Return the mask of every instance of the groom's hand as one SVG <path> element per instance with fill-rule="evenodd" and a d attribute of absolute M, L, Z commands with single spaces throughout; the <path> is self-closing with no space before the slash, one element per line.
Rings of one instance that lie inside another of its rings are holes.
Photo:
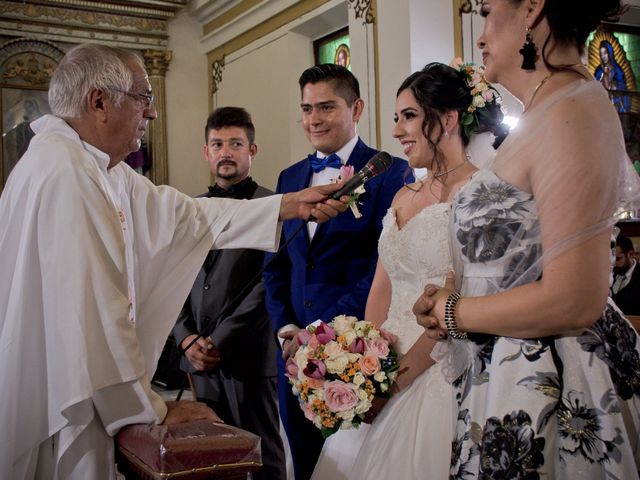
<path fill-rule="evenodd" d="M 300 329 L 296 327 L 293 327 L 286 330 L 279 332 L 278 336 L 283 339 L 282 348 L 282 357 L 285 362 L 291 357 L 293 357 L 298 350 L 299 346 L 297 339 L 297 335 Z"/>

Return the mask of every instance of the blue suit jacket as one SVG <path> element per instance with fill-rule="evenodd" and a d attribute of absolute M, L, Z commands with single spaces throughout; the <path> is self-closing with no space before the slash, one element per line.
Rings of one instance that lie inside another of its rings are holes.
<path fill-rule="evenodd" d="M 361 194 L 359 208 L 364 217 L 356 220 L 349 209 L 337 217 L 319 225 L 311 243 L 305 226 L 267 269 L 264 274 L 267 297 L 267 307 L 275 331 L 287 324 L 294 324 L 302 328 L 318 319 L 329 321 L 338 314 L 353 315 L 362 320 L 378 257 L 377 250 L 378 239 L 382 229 L 382 220 L 388 209 L 395 194 L 406 182 L 414 179 L 406 161 L 395 158 L 389 169 L 365 184 L 366 193 Z M 309 160 L 304 159 L 281 172 L 277 187 L 277 193 L 293 192 L 308 187 L 312 173 Z M 377 151 L 367 146 L 360 139 L 347 162 L 358 172 Z M 283 244 L 303 222 L 299 220 L 290 220 L 283 223 Z M 269 261 L 274 254 L 269 254 L 265 261 Z"/>

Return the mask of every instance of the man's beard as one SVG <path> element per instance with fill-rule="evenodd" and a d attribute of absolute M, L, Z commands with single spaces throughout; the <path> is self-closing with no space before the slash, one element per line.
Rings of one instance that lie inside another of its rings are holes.
<path fill-rule="evenodd" d="M 225 164 L 218 164 L 216 176 L 223 179 L 227 180 L 231 180 L 237 177 L 238 173 L 237 164 L 232 161 L 225 161 Z M 222 168 L 223 166 L 225 170 L 229 167 L 233 167 L 233 169 L 227 170 L 227 173 L 221 173 Z"/>
<path fill-rule="evenodd" d="M 629 270 L 630 266 L 626 266 L 622 267 L 614 267 L 613 269 L 613 273 L 617 275 L 624 275 Z"/>

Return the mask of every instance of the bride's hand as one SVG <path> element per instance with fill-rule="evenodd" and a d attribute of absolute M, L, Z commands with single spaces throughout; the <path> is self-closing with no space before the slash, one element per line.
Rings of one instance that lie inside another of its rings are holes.
<path fill-rule="evenodd" d="M 371 424 L 379 414 L 384 407 L 387 403 L 391 397 L 384 397 L 374 396 L 370 409 L 365 413 L 364 422 L 365 423 Z"/>
<path fill-rule="evenodd" d="M 446 300 L 450 294 L 454 292 L 454 276 L 451 271 L 447 276 L 444 286 L 440 287 L 432 284 L 427 284 L 424 289 L 423 294 L 418 298 L 413 307 L 413 312 L 416 317 L 417 323 L 425 328 L 427 336 L 434 340 L 444 340 L 447 336 L 446 326 L 444 322 L 444 308 Z"/>

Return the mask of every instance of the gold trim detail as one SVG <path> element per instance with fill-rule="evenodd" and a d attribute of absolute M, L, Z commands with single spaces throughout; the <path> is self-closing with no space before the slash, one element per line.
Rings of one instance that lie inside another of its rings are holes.
<path fill-rule="evenodd" d="M 131 464 L 138 468 L 143 472 L 148 473 L 153 473 L 154 477 L 159 477 L 165 479 L 170 479 L 184 477 L 188 475 L 219 472 L 220 471 L 235 469 L 249 469 L 249 471 L 256 470 L 264 465 L 262 463 L 254 461 L 232 463 L 230 464 L 219 464 L 208 467 L 198 467 L 171 473 L 157 472 L 150 472 L 149 467 L 137 456 L 132 452 L 122 446 L 118 446 L 117 449 L 119 454 Z"/>
<path fill-rule="evenodd" d="M 459 0 L 460 3 L 459 8 L 459 14 L 479 14 L 475 7 L 481 6 L 483 0 Z"/>
<path fill-rule="evenodd" d="M 83 25 L 93 27 L 109 25 L 120 28 L 127 27 L 148 32 L 166 32 L 167 28 L 167 24 L 165 20 L 128 16 L 124 14 L 116 14 L 95 12 L 45 6 L 41 6 L 30 4 L 15 4 L 4 1 L 0 3 L 0 14 L 12 13 L 18 15 L 18 20 L 24 21 L 28 19 L 37 19 L 40 21 L 46 21 L 45 17 L 54 18 L 63 22 L 78 22 Z"/>
<path fill-rule="evenodd" d="M 145 50 L 143 54 L 146 69 L 149 75 L 149 79 L 154 95 L 154 103 L 157 113 L 157 117 L 154 121 L 149 123 L 148 134 L 148 152 L 151 164 L 150 179 L 155 185 L 167 184 L 169 179 L 168 160 L 166 108 L 165 75 L 172 57 L 172 50 Z"/>
<path fill-rule="evenodd" d="M 348 6 L 354 8 L 355 18 L 357 19 L 364 18 L 364 23 L 371 24 L 375 23 L 374 7 L 372 4 L 372 0 L 348 0 Z"/>
<path fill-rule="evenodd" d="M 375 100 L 375 132 L 376 148 L 381 148 L 382 144 L 381 121 L 381 106 L 380 101 L 381 97 L 380 86 L 379 52 L 378 25 L 374 22 L 372 26 L 373 30 L 373 49 L 374 53 L 373 58 L 374 80 L 375 84 L 374 88 Z M 371 7 L 375 9 L 377 0 L 372 0 L 373 4 L 375 4 Z"/>
<path fill-rule="evenodd" d="M 212 62 L 211 66 L 212 94 L 214 94 L 219 90 L 219 85 L 222 81 L 222 75 L 224 70 L 225 64 L 225 55 L 221 59 L 217 59 Z"/>
<path fill-rule="evenodd" d="M 150 50 L 152 49 L 144 51 L 143 56 L 145 63 L 146 70 L 150 76 L 160 76 L 164 77 L 168 69 L 169 64 L 172 59 L 172 50 Z"/>
<path fill-rule="evenodd" d="M 38 55 L 38 57 L 32 53 L 13 59 L 8 62 L 2 80 L 6 82 L 8 80 L 20 78 L 29 84 L 36 85 L 47 85 L 57 65 L 50 62 L 41 62 L 42 58 Z"/>

